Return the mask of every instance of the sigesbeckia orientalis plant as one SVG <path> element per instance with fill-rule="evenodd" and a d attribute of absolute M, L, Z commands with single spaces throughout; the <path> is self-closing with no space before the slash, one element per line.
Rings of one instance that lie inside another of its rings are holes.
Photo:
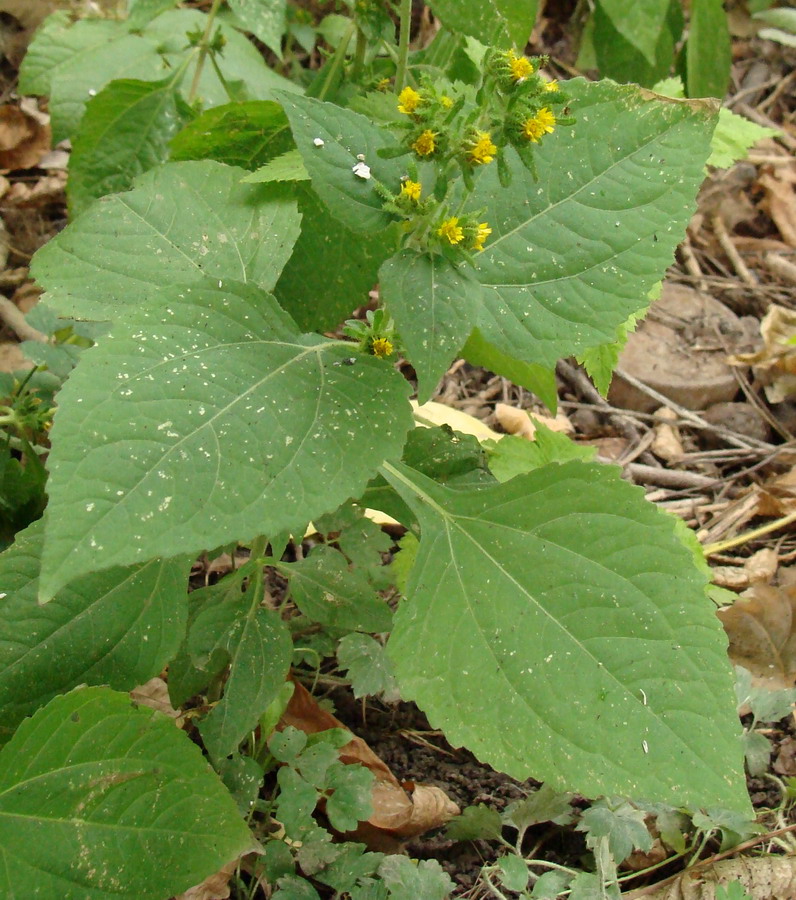
<path fill-rule="evenodd" d="M 353 3 L 350 24 L 314 81 L 298 83 L 274 74 L 231 23 L 191 10 L 138 0 L 125 20 L 51 18 L 34 41 L 22 72 L 22 90 L 50 94 L 56 138 L 73 139 L 68 192 L 73 220 L 33 261 L 48 307 L 73 320 L 110 323 L 56 396 L 46 513 L 0 557 L 0 736 L 0 846 L 11 861 L 0 869 L 0 893 L 16 897 L 37 887 L 52 896 L 168 897 L 262 843 L 284 879 L 313 826 L 278 806 L 282 832 L 259 828 L 258 793 L 267 767 L 296 758 L 267 745 L 288 699 L 293 635 L 301 635 L 299 658 L 328 657 L 368 635 L 374 660 L 454 743 L 515 778 L 534 777 L 557 789 L 748 813 L 732 678 L 721 628 L 704 594 L 706 575 L 686 533 L 609 466 L 590 463 L 569 443 L 482 446 L 447 429 L 416 427 L 410 395 L 423 404 L 456 357 L 506 376 L 555 406 L 555 360 L 576 354 L 605 388 L 627 318 L 642 312 L 685 230 L 710 148 L 716 104 L 665 99 L 628 85 L 547 80 L 520 46 L 531 29 L 525 11 L 485 17 L 452 0 L 430 3 L 445 25 L 429 49 L 408 52 L 410 3 L 400 2 L 398 46 L 383 39 L 389 11 L 382 3 Z M 189 703 L 193 741 L 163 717 L 132 707 L 124 692 L 164 671 L 173 705 Z M 187 594 L 191 561 L 237 543 L 250 547 L 250 561 L 209 588 Z M 391 515 L 407 530 L 393 568 L 380 565 L 390 540 L 363 514 L 369 508 Z M 309 816 L 321 792 L 343 798 L 342 775 L 309 787 L 287 766 Z M 283 555 L 311 524 L 326 539 L 303 560 Z M 287 601 L 279 609 L 265 588 L 269 569 L 281 574 Z M 379 308 L 351 319 L 378 282 Z M 367 797 L 339 822 L 368 818 Z M 383 598 L 396 582 L 403 593 L 395 611 Z M 416 387 L 395 364 L 400 355 L 412 366 Z"/>

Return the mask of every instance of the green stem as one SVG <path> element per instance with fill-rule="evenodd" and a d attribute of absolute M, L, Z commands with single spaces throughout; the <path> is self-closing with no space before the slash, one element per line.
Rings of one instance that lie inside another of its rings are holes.
<path fill-rule="evenodd" d="M 324 81 L 317 95 L 317 99 L 323 100 L 326 96 L 333 84 L 344 63 L 349 44 L 357 28 L 355 21 L 352 20 L 342 38 L 342 39 L 335 52 L 331 63 L 325 73 L 324 77 Z"/>
<path fill-rule="evenodd" d="M 796 511 L 774 520 L 756 528 L 720 542 L 705 545 L 702 550 L 705 557 L 716 554 L 764 536 L 773 531 L 779 530 L 796 521 Z"/>
<path fill-rule="evenodd" d="M 213 0 L 212 5 L 207 15 L 207 21 L 204 32 L 199 43 L 199 55 L 197 60 L 196 67 L 187 99 L 189 105 L 193 103 L 197 93 L 201 76 L 207 55 L 210 49 L 210 36 L 215 19 L 221 4 L 221 0 Z"/>
<path fill-rule="evenodd" d="M 357 28 L 356 46 L 353 66 L 351 75 L 352 81 L 358 81 L 361 77 L 364 65 L 367 48 L 367 37 L 361 29 Z"/>
<path fill-rule="evenodd" d="M 407 73 L 412 10 L 412 0 L 401 0 L 399 16 L 400 20 L 399 31 L 398 61 L 397 66 L 395 89 L 398 94 L 405 85 Z"/>
<path fill-rule="evenodd" d="M 261 596 L 263 583 L 263 565 L 265 561 L 265 552 L 268 542 L 267 538 L 263 536 L 259 536 L 252 541 L 250 549 L 250 559 L 259 561 L 259 564 L 254 575 L 252 585 L 252 590 L 253 602 L 259 604 L 262 598 Z"/>

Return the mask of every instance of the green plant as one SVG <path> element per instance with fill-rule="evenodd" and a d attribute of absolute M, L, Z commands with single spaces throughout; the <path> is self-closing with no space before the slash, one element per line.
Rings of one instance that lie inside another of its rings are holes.
<path fill-rule="evenodd" d="M 30 48 L 21 89 L 50 94 L 55 135 L 74 140 L 68 192 L 74 221 L 37 254 L 33 268 L 51 310 L 75 320 L 110 323 L 60 390 L 49 458 L 48 508 L 0 558 L 0 734 L 3 738 L 0 843 L 8 858 L 0 884 L 9 897 L 35 891 L 66 897 L 167 897 L 254 849 L 283 899 L 316 896 L 308 878 L 357 897 L 442 897 L 451 885 L 438 866 L 364 852 L 361 844 L 335 844 L 311 815 L 319 799 L 340 831 L 367 814 L 366 773 L 334 762 L 335 735 L 304 749 L 294 733 L 272 734 L 290 696 L 284 681 L 291 665 L 339 654 L 358 693 L 396 690 L 419 703 L 452 740 L 515 777 L 537 776 L 553 789 L 729 809 L 739 819 L 749 814 L 732 680 L 722 631 L 704 594 L 706 574 L 686 534 L 609 468 L 581 460 L 550 436 L 530 450 L 487 448 L 449 430 L 414 428 L 409 383 L 393 365 L 399 346 L 417 374 L 419 400 L 426 399 L 457 354 L 513 379 L 555 405 L 554 363 L 561 355 L 589 355 L 602 376 L 618 334 L 661 278 L 694 206 L 717 116 L 713 103 L 656 99 L 631 86 L 573 80 L 557 90 L 518 49 L 532 27 L 526 3 L 432 4 L 447 27 L 424 52 L 408 52 L 410 3 L 400 0 L 397 44 L 384 35 L 390 4 L 355 3 L 346 32 L 304 93 L 272 71 L 228 21 L 155 0 L 137 0 L 126 20 L 50 18 Z M 189 719 L 215 773 L 186 734 L 122 695 L 166 667 L 174 705 L 201 696 Z M 195 556 L 242 541 L 251 558 L 213 585 L 187 594 L 186 579 Z M 363 513 L 380 508 L 408 528 L 392 568 L 381 565 L 391 542 Z M 363 304 L 378 279 L 384 308 L 322 337 Z M 312 524 L 322 539 L 305 559 L 289 559 L 283 551 Z M 272 801 L 258 796 L 276 761 L 282 762 Z M 268 571 L 287 581 L 279 602 L 266 589 Z M 393 582 L 406 594 L 394 615 L 384 596 Z M 260 19 L 242 22 L 268 43 L 277 39 Z M 239 891 L 256 890 L 256 865 L 250 861 Z"/>
<path fill-rule="evenodd" d="M 578 63 L 583 68 L 597 67 L 604 76 L 623 81 L 631 81 L 649 87 L 670 74 L 673 66 L 682 77 L 688 97 L 724 96 L 729 80 L 731 57 L 729 27 L 721 0 L 695 0 L 688 5 L 689 13 L 687 29 L 681 0 L 652 0 L 643 4 L 620 0 L 594 0 L 592 13 L 584 29 Z"/>

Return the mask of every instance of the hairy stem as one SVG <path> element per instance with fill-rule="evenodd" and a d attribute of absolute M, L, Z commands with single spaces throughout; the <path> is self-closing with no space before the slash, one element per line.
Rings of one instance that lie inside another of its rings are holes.
<path fill-rule="evenodd" d="M 398 58 L 395 87 L 396 92 L 400 92 L 405 85 L 407 72 L 412 9 L 412 4 L 411 0 L 401 0 L 400 14 Z"/>
<path fill-rule="evenodd" d="M 199 43 L 199 55 L 197 60 L 196 67 L 192 81 L 187 100 L 189 104 L 193 103 L 197 93 L 206 58 L 210 49 L 210 37 L 215 19 L 221 4 L 221 0 L 213 0 L 212 5 L 207 15 L 207 20 L 204 32 Z"/>

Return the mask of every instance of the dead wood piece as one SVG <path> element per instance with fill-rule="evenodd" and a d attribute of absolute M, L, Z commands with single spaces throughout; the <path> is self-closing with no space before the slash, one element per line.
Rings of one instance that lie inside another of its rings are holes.
<path fill-rule="evenodd" d="M 714 486 L 718 480 L 712 477 L 690 472 L 669 469 L 659 468 L 637 463 L 631 463 L 625 467 L 625 471 L 638 483 L 662 487 L 686 489 L 684 488 L 704 488 Z"/>
<path fill-rule="evenodd" d="M 769 252 L 764 255 L 763 261 L 766 267 L 770 272 L 788 283 L 796 284 L 796 264 L 783 257 L 779 253 Z"/>

